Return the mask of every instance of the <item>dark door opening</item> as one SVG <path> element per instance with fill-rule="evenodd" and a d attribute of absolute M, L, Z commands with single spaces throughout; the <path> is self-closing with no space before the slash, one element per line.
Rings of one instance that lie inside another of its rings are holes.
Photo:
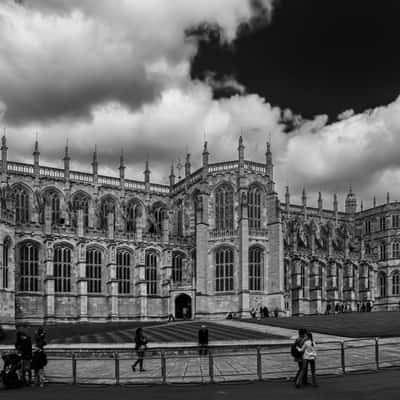
<path fill-rule="evenodd" d="M 185 294 L 181 294 L 175 298 L 175 318 L 180 319 L 190 319 L 192 315 L 191 298 L 189 295 Z"/>

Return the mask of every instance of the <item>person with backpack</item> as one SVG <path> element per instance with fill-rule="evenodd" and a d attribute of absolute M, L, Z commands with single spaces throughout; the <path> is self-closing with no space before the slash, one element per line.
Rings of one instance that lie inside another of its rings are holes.
<path fill-rule="evenodd" d="M 297 349 L 302 347 L 306 338 L 307 331 L 303 328 L 302 328 L 298 330 L 298 336 L 293 344 L 292 343 L 291 350 L 291 354 L 298 366 L 298 370 L 294 379 L 295 384 L 302 370 L 303 366 L 303 353 Z M 303 384 L 307 384 L 307 373 L 303 378 Z"/>
<path fill-rule="evenodd" d="M 47 345 L 46 338 L 46 333 L 43 328 L 44 327 L 39 327 L 34 337 L 36 346 L 42 349 Z"/>
<path fill-rule="evenodd" d="M 143 363 L 145 351 L 147 347 L 147 340 L 143 333 L 143 329 L 140 327 L 136 329 L 135 338 L 135 347 L 137 354 L 138 358 L 136 361 L 132 366 L 132 371 L 135 372 L 137 364 L 139 364 L 140 370 L 142 372 L 146 370 L 143 367 Z"/>
<path fill-rule="evenodd" d="M 33 352 L 32 359 L 31 367 L 35 374 L 35 382 L 36 386 L 44 387 L 44 368 L 47 364 L 47 357 L 43 349 L 44 348 L 37 345 L 36 345 Z"/>
<path fill-rule="evenodd" d="M 303 352 L 302 368 L 297 378 L 296 383 L 296 388 L 299 388 L 304 381 L 304 377 L 307 376 L 308 365 L 310 365 L 311 372 L 312 376 L 312 386 L 317 387 L 315 372 L 316 356 L 317 356 L 316 351 L 316 346 L 313 339 L 312 333 L 308 332 L 306 335 L 306 339 L 301 347 L 299 345 L 298 349 L 302 354 Z"/>

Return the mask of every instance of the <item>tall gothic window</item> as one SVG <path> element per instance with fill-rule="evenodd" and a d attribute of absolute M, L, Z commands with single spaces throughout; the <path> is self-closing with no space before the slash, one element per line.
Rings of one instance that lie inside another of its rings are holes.
<path fill-rule="evenodd" d="M 16 224 L 25 224 L 29 223 L 29 195 L 28 190 L 21 186 L 16 187 L 14 190 L 15 206 Z"/>
<path fill-rule="evenodd" d="M 386 217 L 380 217 L 380 229 L 381 231 L 386 229 Z"/>
<path fill-rule="evenodd" d="M 392 245 L 392 258 L 400 258 L 400 243 L 398 242 L 394 242 Z"/>
<path fill-rule="evenodd" d="M 157 293 L 157 257 L 156 253 L 148 251 L 147 253 L 146 251 L 145 262 L 145 277 L 147 289 L 147 294 L 150 295 L 156 295 Z"/>
<path fill-rule="evenodd" d="M 226 230 L 233 230 L 234 223 L 233 202 L 233 190 L 231 186 L 226 184 L 218 187 L 215 193 L 215 211 L 216 229 L 225 231 Z"/>
<path fill-rule="evenodd" d="M 165 209 L 162 205 L 158 205 L 160 206 L 155 207 L 154 212 L 155 225 L 156 231 L 155 233 L 161 233 L 162 231 L 162 222 L 165 217 L 166 213 Z"/>
<path fill-rule="evenodd" d="M 86 268 L 87 290 L 88 293 L 101 293 L 102 285 L 102 254 L 100 250 L 94 249 L 88 249 L 86 255 Z"/>
<path fill-rule="evenodd" d="M 180 205 L 177 211 L 177 236 L 179 237 L 183 237 L 184 214 L 182 205 Z"/>
<path fill-rule="evenodd" d="M 54 272 L 55 286 L 54 288 L 55 292 L 71 292 L 71 267 L 72 263 L 71 258 L 71 248 L 58 246 L 54 250 Z"/>
<path fill-rule="evenodd" d="M 232 291 L 234 288 L 234 254 L 232 248 L 221 248 L 216 251 L 215 255 L 216 275 L 216 291 L 219 292 Z"/>
<path fill-rule="evenodd" d="M 320 263 L 319 262 L 318 269 L 318 287 L 322 289 L 323 287 L 323 265 Z"/>
<path fill-rule="evenodd" d="M 257 247 L 253 247 L 249 249 L 248 261 L 249 263 L 249 290 L 256 291 L 262 291 L 263 264 L 263 252 L 261 248 Z"/>
<path fill-rule="evenodd" d="M 116 269 L 118 285 L 118 294 L 130 294 L 130 277 L 131 259 L 131 255 L 128 251 L 124 250 L 122 251 L 118 251 L 117 256 L 117 269 Z"/>
<path fill-rule="evenodd" d="M 39 247 L 31 243 L 24 243 L 20 248 L 20 290 L 23 291 L 35 292 L 39 291 Z"/>
<path fill-rule="evenodd" d="M 183 263 L 184 257 L 179 253 L 173 253 L 172 260 L 172 279 L 174 283 L 177 283 L 182 282 L 183 268 Z"/>
<path fill-rule="evenodd" d="M 381 243 L 380 248 L 380 260 L 385 260 L 386 258 L 386 245 L 385 243 Z"/>
<path fill-rule="evenodd" d="M 397 272 L 395 272 L 392 277 L 392 295 L 395 296 L 399 296 L 400 294 L 400 274 Z"/>
<path fill-rule="evenodd" d="M 50 207 L 51 224 L 54 225 L 58 225 L 60 222 L 60 197 L 58 193 L 54 190 L 51 190 L 47 192 L 45 196 L 47 203 Z"/>
<path fill-rule="evenodd" d="M 284 288 L 285 292 L 286 292 L 290 290 L 290 282 L 289 278 L 290 272 L 290 262 L 289 260 L 285 260 L 284 265 Z"/>
<path fill-rule="evenodd" d="M 394 215 L 392 215 L 392 227 L 395 228 L 399 228 L 400 226 L 400 215 L 398 214 Z"/>
<path fill-rule="evenodd" d="M 303 295 L 304 297 L 305 293 L 306 277 L 305 275 L 306 273 L 305 269 L 305 265 L 304 262 L 301 263 L 300 272 L 300 283 Z"/>
<path fill-rule="evenodd" d="M 140 217 L 140 204 L 134 201 L 131 201 L 128 205 L 127 209 L 126 224 L 126 231 L 129 233 L 135 233 L 136 231 L 136 220 L 139 215 Z"/>
<path fill-rule="evenodd" d="M 75 217 L 73 222 L 75 226 L 77 226 L 78 220 L 78 216 L 79 210 L 82 210 L 83 218 L 83 225 L 84 229 L 87 229 L 88 225 L 89 215 L 89 196 L 84 193 L 79 193 L 74 197 L 73 202 L 73 209 L 75 214 L 74 218 Z"/>
<path fill-rule="evenodd" d="M 108 215 L 111 214 L 114 216 L 114 227 L 115 225 L 115 202 L 113 198 L 109 196 L 103 198 L 100 205 L 99 229 L 105 231 L 108 229 Z"/>
<path fill-rule="evenodd" d="M 2 281 L 1 288 L 6 289 L 8 288 L 9 284 L 9 254 L 10 242 L 9 238 L 6 238 L 3 243 L 3 261 L 1 266 L 0 267 L 1 277 Z"/>
<path fill-rule="evenodd" d="M 379 296 L 382 297 L 386 297 L 387 289 L 386 280 L 386 276 L 384 273 L 380 273 L 379 278 Z"/>
<path fill-rule="evenodd" d="M 248 197 L 248 217 L 249 229 L 259 229 L 261 226 L 261 192 L 259 188 L 254 187 L 249 190 Z"/>

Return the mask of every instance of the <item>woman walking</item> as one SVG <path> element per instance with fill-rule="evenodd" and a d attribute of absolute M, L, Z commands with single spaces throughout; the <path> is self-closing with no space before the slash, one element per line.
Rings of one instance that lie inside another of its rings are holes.
<path fill-rule="evenodd" d="M 296 380 L 296 387 L 298 388 L 302 385 L 304 375 L 307 374 L 308 365 L 310 366 L 312 377 L 312 386 L 317 387 L 316 379 L 315 375 L 316 353 L 316 346 L 313 340 L 313 335 L 309 332 L 307 332 L 306 337 L 304 344 L 300 347 L 298 347 L 298 350 L 303 353 L 302 369 Z"/>
<path fill-rule="evenodd" d="M 136 329 L 135 340 L 135 347 L 137 354 L 138 358 L 134 364 L 132 365 L 132 369 L 135 373 L 137 364 L 139 364 L 140 371 L 145 371 L 143 367 L 143 362 L 145 350 L 147 346 L 147 340 L 143 333 L 143 329 L 140 327 Z"/>

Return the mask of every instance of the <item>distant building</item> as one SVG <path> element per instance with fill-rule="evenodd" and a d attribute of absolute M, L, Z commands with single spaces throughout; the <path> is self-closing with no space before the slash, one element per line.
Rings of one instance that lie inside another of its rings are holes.
<path fill-rule="evenodd" d="M 278 309 L 288 315 L 324 313 L 328 305 L 345 304 L 353 310 L 368 302 L 378 310 L 397 309 L 399 301 L 400 203 L 394 202 L 357 212 L 357 200 L 351 190 L 346 200 L 345 212 L 339 212 L 335 195 L 334 210 L 324 210 L 321 195 L 317 207 L 309 207 L 304 190 L 301 205 L 291 205 L 288 190 L 282 203 L 274 189 L 272 155 L 268 143 L 265 164 L 245 160 L 243 142 L 240 137 L 237 160 L 210 164 L 206 142 L 202 155 L 202 167 L 192 173 L 189 153 L 186 158 L 184 178 L 177 182 L 172 166 L 169 185 L 151 183 L 148 161 L 144 173 L 144 181 L 126 180 L 124 160 L 121 154 L 118 178 L 98 175 L 97 153 L 93 153 L 92 174 L 70 170 L 70 157 L 66 146 L 63 169 L 45 167 L 39 163 L 40 153 L 37 141 L 33 152 L 34 164 L 24 164 L 7 160 L 7 144 L 4 136 L 1 149 L 0 256 L 0 324 L 12 325 L 16 322 L 41 322 L 166 319 L 171 314 L 179 317 L 223 318 L 230 312 L 247 318 L 251 309 L 266 305 L 271 310 Z"/>

